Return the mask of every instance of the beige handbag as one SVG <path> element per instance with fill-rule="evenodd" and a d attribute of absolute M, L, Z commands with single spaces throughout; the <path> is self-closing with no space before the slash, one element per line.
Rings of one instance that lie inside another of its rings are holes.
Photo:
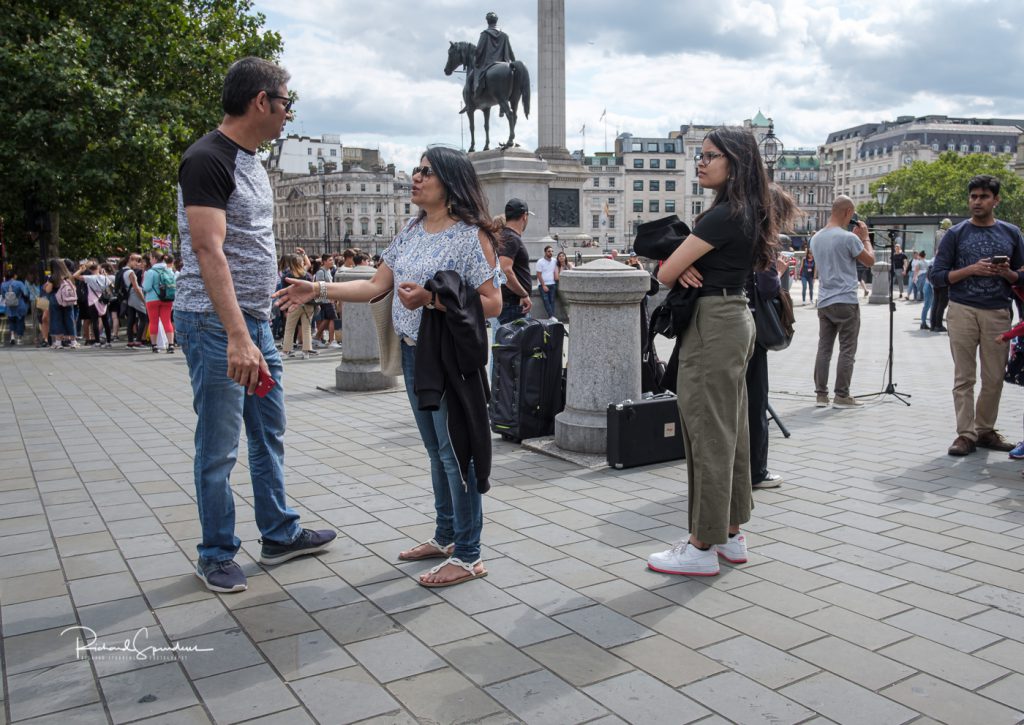
<path fill-rule="evenodd" d="M 402 366 L 400 340 L 394 330 L 392 323 L 392 307 L 394 292 L 393 288 L 369 301 L 369 305 L 376 329 L 379 351 L 381 373 L 386 376 L 402 376 Z"/>

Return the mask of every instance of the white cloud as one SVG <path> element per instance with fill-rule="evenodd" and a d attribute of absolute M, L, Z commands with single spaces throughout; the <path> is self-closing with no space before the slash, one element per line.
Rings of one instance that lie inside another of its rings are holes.
<path fill-rule="evenodd" d="M 944 114 L 1024 117 L 1024 100 L 1020 96 L 1024 51 L 1013 31 L 1024 19 L 1024 4 L 979 0 L 969 3 L 863 0 L 724 0 L 718 4 L 653 0 L 624 9 L 618 0 L 568 0 L 566 30 L 566 135 L 568 148 L 580 148 L 580 126 L 587 123 L 586 148 L 591 152 L 604 148 L 603 109 L 607 108 L 609 147 L 617 130 L 642 135 L 663 135 L 685 123 L 737 123 L 761 110 L 776 121 L 776 131 L 787 147 L 816 147 L 834 129 L 906 115 Z M 444 0 L 421 5 L 393 0 L 256 0 L 255 9 L 268 15 L 268 26 L 282 33 L 285 43 L 284 63 L 293 74 L 291 86 L 300 94 L 297 123 L 288 130 L 312 135 L 340 133 L 344 144 L 376 147 L 401 168 L 412 168 L 427 143 L 469 144 L 465 116 L 460 116 L 462 75 L 446 78 L 442 73 L 449 41 L 477 40 L 487 8 L 471 0 Z M 530 120 L 520 119 L 516 138 L 525 149 L 537 146 L 536 3 L 525 2 L 495 9 L 516 53 L 529 67 L 533 81 L 533 106 Z M 503 140 L 508 126 L 493 113 L 492 140 Z"/>

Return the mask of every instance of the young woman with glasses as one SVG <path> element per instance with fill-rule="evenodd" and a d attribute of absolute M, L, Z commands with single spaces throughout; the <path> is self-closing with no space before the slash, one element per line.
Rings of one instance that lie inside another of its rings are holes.
<path fill-rule="evenodd" d="M 658 572 L 695 576 L 711 576 L 719 573 L 719 556 L 735 564 L 747 561 L 746 543 L 739 527 L 750 519 L 752 499 L 745 370 L 754 348 L 755 329 L 744 289 L 752 269 L 765 270 L 772 262 L 777 233 L 769 197 L 768 182 L 755 137 L 745 129 L 722 127 L 707 133 L 696 162 L 700 186 L 716 191 L 712 206 L 697 218 L 691 235 L 685 239 L 659 270 L 658 279 L 666 285 L 680 284 L 699 288 L 693 315 L 682 337 L 677 386 L 688 473 L 689 536 L 668 550 L 650 555 L 647 566 Z"/>
<path fill-rule="evenodd" d="M 482 493 L 489 486 L 490 442 L 486 409 L 456 399 L 468 382 L 483 386 L 488 351 L 484 319 L 497 316 L 501 308 L 500 287 L 505 281 L 494 251 L 495 237 L 486 202 L 475 171 L 465 153 L 444 147 L 430 147 L 413 173 L 412 201 L 420 210 L 384 252 L 373 279 L 334 283 L 287 280 L 291 285 L 276 293 L 282 310 L 311 301 L 368 302 L 393 290 L 392 327 L 401 340 L 402 363 L 407 393 L 421 438 L 428 453 L 436 514 L 435 537 L 399 554 L 400 560 L 413 561 L 439 558 L 445 560 L 421 575 L 418 582 L 427 587 L 451 586 L 488 575 L 479 555 L 482 526 Z M 436 389 L 424 389 L 420 373 L 434 373 L 427 351 L 431 348 L 420 334 L 441 312 L 446 326 L 463 325 L 464 334 L 452 340 L 456 357 L 467 364 L 466 378 L 436 399 Z M 467 303 L 461 307 L 446 307 L 454 298 L 435 294 L 423 285 L 434 287 L 439 273 L 457 272 Z M 467 417 L 470 423 L 448 425 L 450 410 Z M 469 456 L 461 455 L 467 437 L 472 439 Z"/>

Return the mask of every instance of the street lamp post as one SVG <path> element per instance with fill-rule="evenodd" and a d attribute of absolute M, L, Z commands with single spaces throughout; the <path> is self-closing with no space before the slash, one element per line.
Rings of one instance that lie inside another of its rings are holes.
<path fill-rule="evenodd" d="M 881 183 L 876 189 L 875 196 L 880 206 L 880 215 L 884 215 L 884 206 L 890 195 L 890 191 L 885 183 Z"/>
<path fill-rule="evenodd" d="M 322 203 L 324 226 L 324 236 L 325 246 L 328 242 L 328 227 L 327 206 L 324 181 L 325 167 L 324 162 L 322 157 L 318 157 L 317 162 L 317 167 L 320 180 Z"/>
<path fill-rule="evenodd" d="M 325 201 L 325 217 L 326 221 L 325 226 L 326 232 L 325 237 L 327 248 L 323 251 L 329 252 L 330 239 L 331 235 L 330 230 L 330 226 L 332 219 L 330 211 L 331 203 L 330 201 Z"/>
<path fill-rule="evenodd" d="M 784 147 L 782 143 L 774 133 L 774 124 L 772 120 L 769 120 L 769 124 L 768 131 L 760 143 L 762 157 L 768 171 L 769 181 L 774 181 L 774 166 L 783 155 Z"/>

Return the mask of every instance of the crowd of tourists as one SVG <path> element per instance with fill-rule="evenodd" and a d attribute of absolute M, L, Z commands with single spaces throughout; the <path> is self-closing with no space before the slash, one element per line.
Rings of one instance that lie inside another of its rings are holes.
<path fill-rule="evenodd" d="M 56 350 L 74 350 L 82 348 L 109 348 L 124 341 L 124 349 L 175 353 L 173 311 L 177 280 L 182 268 L 181 258 L 157 248 L 147 254 L 132 253 L 121 258 L 88 258 L 77 261 L 55 258 L 48 260 L 46 270 L 41 276 L 12 269 L 0 285 L 0 318 L 3 322 L 3 344 L 14 346 L 28 345 Z M 273 336 L 288 357 L 315 357 L 320 348 L 341 348 L 341 304 L 307 305 L 289 316 L 276 310 L 272 322 Z M 278 259 L 278 289 L 284 286 L 287 276 L 334 281 L 343 269 L 362 266 L 376 266 L 380 259 L 356 248 L 311 259 L 300 247 Z M 293 349 L 298 342 L 300 351 Z"/>

